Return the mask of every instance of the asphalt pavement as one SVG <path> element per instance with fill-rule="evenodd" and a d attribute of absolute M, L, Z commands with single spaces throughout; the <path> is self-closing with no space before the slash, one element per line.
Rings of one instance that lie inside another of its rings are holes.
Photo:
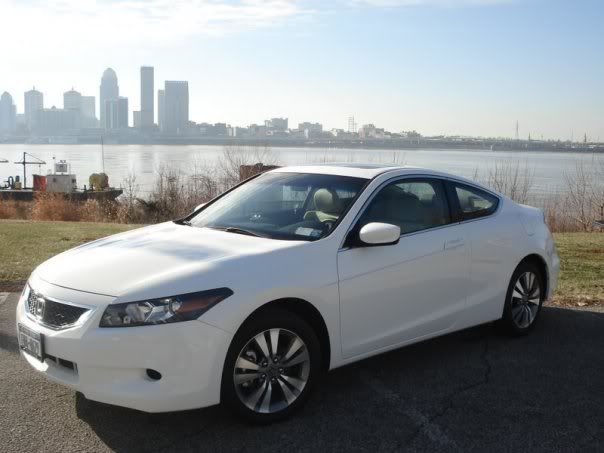
<path fill-rule="evenodd" d="M 526 338 L 507 338 L 490 325 L 477 327 L 375 357 L 331 372 L 302 411 L 289 420 L 270 426 L 250 426 L 234 418 L 220 407 L 166 414 L 148 414 L 89 401 L 73 391 L 50 382 L 34 371 L 19 356 L 14 313 L 17 295 L 0 296 L 0 452 L 69 451 L 274 451 L 278 452 L 369 451 L 470 451 L 507 452 L 604 451 L 604 313 L 545 307 L 536 329 Z"/>

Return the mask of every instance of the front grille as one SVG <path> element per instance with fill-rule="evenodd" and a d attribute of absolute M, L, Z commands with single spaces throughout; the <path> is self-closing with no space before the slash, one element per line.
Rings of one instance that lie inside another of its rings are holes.
<path fill-rule="evenodd" d="M 89 311 L 89 309 L 55 301 L 44 297 L 30 289 L 30 293 L 27 302 L 27 308 L 30 315 L 40 323 L 54 329 L 61 329 L 66 328 L 76 323 L 85 312 Z"/>

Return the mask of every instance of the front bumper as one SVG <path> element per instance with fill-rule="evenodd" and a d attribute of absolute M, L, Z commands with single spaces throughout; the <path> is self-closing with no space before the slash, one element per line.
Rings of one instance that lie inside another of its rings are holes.
<path fill-rule="evenodd" d="M 164 412 L 205 407 L 219 403 L 222 368 L 232 335 L 222 330 L 201 321 L 192 321 L 154 326 L 115 328 L 99 328 L 99 321 L 105 308 L 113 298 L 74 291 L 37 281 L 34 289 L 47 296 L 62 300 L 88 304 L 94 308 L 83 324 L 63 330 L 52 330 L 39 324 L 27 314 L 24 299 L 18 302 L 16 317 L 18 322 L 44 335 L 44 351 L 46 356 L 43 362 L 24 352 L 20 353 L 32 367 L 52 380 L 81 392 L 87 399 L 150 412 Z M 147 368 L 161 373 L 161 379 L 154 380 L 147 376 Z M 74 366 L 64 366 L 71 362 Z"/>

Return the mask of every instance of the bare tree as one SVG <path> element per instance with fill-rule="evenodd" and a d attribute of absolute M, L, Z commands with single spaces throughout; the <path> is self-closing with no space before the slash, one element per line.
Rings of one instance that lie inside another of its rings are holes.
<path fill-rule="evenodd" d="M 530 192 L 534 182 L 534 172 L 525 164 L 522 168 L 519 162 L 508 161 L 506 162 L 498 162 L 489 172 L 485 184 L 493 188 L 497 191 L 509 197 L 519 203 L 528 203 Z"/>
<path fill-rule="evenodd" d="M 564 178 L 566 185 L 566 190 L 565 209 L 567 213 L 578 225 L 583 231 L 590 231 L 593 227 L 593 222 L 600 212 L 598 212 L 604 203 L 604 184 L 602 181 L 600 172 L 603 167 L 596 167 L 594 172 L 590 172 L 583 162 L 578 162 L 573 172 L 564 174 Z"/>
<path fill-rule="evenodd" d="M 267 143 L 266 145 L 253 145 L 249 146 L 233 145 L 224 146 L 222 155 L 219 160 L 217 168 L 220 179 L 219 185 L 221 190 L 225 190 L 237 184 L 240 180 L 240 170 L 243 165 L 253 165 L 259 163 L 265 165 L 278 165 L 278 156 Z"/>

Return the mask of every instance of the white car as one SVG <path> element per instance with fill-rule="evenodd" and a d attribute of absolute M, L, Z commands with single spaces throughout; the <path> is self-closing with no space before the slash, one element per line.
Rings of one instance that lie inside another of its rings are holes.
<path fill-rule="evenodd" d="M 286 416 L 302 404 L 323 372 L 399 347 L 497 319 L 512 333 L 523 334 L 534 328 L 542 304 L 555 287 L 560 262 L 541 211 L 522 205 L 469 180 L 424 168 L 345 164 L 280 168 L 252 178 L 201 207 L 185 219 L 146 227 L 101 239 L 60 254 L 39 266 L 32 274 L 16 309 L 21 354 L 29 364 L 48 378 L 82 392 L 89 399 L 150 412 L 183 410 L 223 403 L 252 420 L 266 422 Z"/>

